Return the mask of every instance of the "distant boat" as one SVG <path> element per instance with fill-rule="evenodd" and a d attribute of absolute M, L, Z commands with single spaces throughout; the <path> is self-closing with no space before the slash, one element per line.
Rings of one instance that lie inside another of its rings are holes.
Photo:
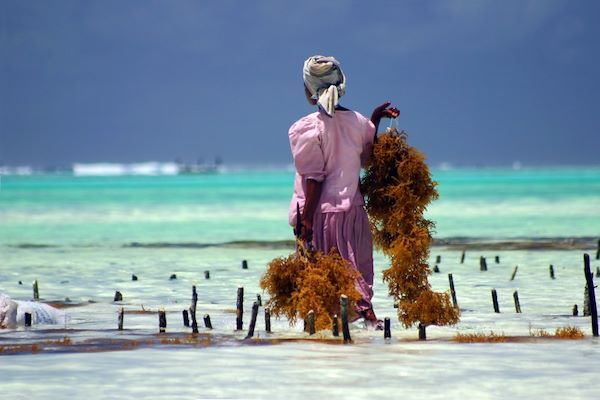
<path fill-rule="evenodd" d="M 176 162 L 178 169 L 178 173 L 183 175 L 200 174 L 219 173 L 223 171 L 223 160 L 218 156 L 213 163 L 209 164 L 200 159 L 194 164 L 189 164 L 178 162 Z"/>

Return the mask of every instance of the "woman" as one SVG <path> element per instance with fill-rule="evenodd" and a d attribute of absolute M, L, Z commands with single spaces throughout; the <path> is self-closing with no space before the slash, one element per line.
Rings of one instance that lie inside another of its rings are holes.
<path fill-rule="evenodd" d="M 297 203 L 300 207 L 300 232 L 296 233 L 315 249 L 326 253 L 334 248 L 361 273 L 356 285 L 362 298 L 356 304 L 357 314 L 364 318 L 367 325 L 381 329 L 381 322 L 374 313 L 371 301 L 373 294 L 373 250 L 371 233 L 362 195 L 359 189 L 359 172 L 369 159 L 380 121 L 383 117 L 396 118 L 400 113 L 387 102 L 374 109 L 370 121 L 359 113 L 339 106 L 339 98 L 345 94 L 346 79 L 336 58 L 316 55 L 306 60 L 303 69 L 305 95 L 310 104 L 318 106 L 318 111 L 303 117 L 292 125 L 289 131 L 289 138 L 296 171 L 294 191 L 290 207 L 289 221 L 292 226 L 297 226 Z"/>

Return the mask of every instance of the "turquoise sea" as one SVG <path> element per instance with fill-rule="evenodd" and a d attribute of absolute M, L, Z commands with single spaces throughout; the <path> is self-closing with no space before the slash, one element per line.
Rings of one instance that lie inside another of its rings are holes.
<path fill-rule="evenodd" d="M 310 338 L 300 325 L 290 326 L 285 319 L 272 319 L 272 333 L 266 333 L 261 307 L 254 340 L 245 340 L 253 302 L 258 294 L 269 300 L 257 285 L 270 259 L 293 252 L 293 234 L 286 220 L 293 182 L 291 170 L 240 170 L 198 175 L 141 176 L 4 175 L 0 177 L 0 292 L 20 301 L 32 299 L 32 281 L 39 281 L 41 301 L 65 308 L 68 318 L 56 325 L 35 325 L 31 328 L 0 329 L 0 393 L 8 398 L 46 399 L 49 391 L 61 398 L 175 398 L 300 398 L 313 397 L 394 399 L 401 392 L 412 398 L 555 398 L 558 392 L 570 398 L 594 398 L 600 342 L 591 337 L 590 318 L 571 315 L 574 303 L 582 309 L 585 282 L 582 271 L 582 253 L 592 254 L 592 270 L 600 269 L 600 261 L 594 258 L 600 233 L 600 166 L 584 168 L 456 169 L 432 171 L 441 196 L 428 209 L 428 217 L 438 224 L 430 259 L 442 271 L 429 276 L 434 291 L 448 291 L 448 273 L 453 273 L 461 314 L 460 324 L 450 327 L 427 327 L 428 341 L 418 343 L 416 329 L 401 326 L 381 275 L 388 262 L 380 252 L 375 253 L 374 308 L 380 318 L 392 318 L 392 340 L 355 322 L 350 328 L 354 342 L 347 347 L 325 330 Z M 529 340 L 496 344 L 462 344 L 451 341 L 456 333 L 494 333 L 525 338 L 542 330 L 552 334 L 557 327 L 576 326 L 587 336 L 580 341 Z M 190 329 L 182 324 L 182 310 L 189 308 L 192 284 L 198 288 L 198 315 L 211 314 L 213 329 L 205 328 L 200 319 L 200 336 L 187 344 L 169 344 L 189 337 Z M 236 292 L 239 286 L 245 287 L 244 330 L 235 331 Z M 167 333 L 158 334 L 157 310 L 164 308 L 168 319 Z M 496 288 L 502 313 L 493 313 L 490 292 Z M 117 331 L 117 314 L 123 306 L 125 313 L 124 331 Z M 515 313 L 512 294 L 518 290 L 523 313 Z M 480 273 L 480 257 L 487 257 L 489 270 Z M 553 264 L 555 279 L 549 278 L 548 267 Z M 117 289 L 124 300 L 113 302 Z M 467 249 L 464 263 L 459 262 L 462 250 Z M 241 269 L 242 260 L 248 260 L 248 269 Z M 517 265 L 516 279 L 509 280 Z"/>
<path fill-rule="evenodd" d="M 291 229 L 287 226 L 287 211 L 293 183 L 293 172 L 284 169 L 267 171 L 258 170 L 197 175 L 84 177 L 61 175 L 2 176 L 0 183 L 0 245 L 5 246 L 91 246 L 114 247 L 131 243 L 190 243 L 201 244 L 237 241 L 275 241 L 292 239 Z M 600 168 L 474 169 L 439 170 L 433 172 L 441 197 L 430 206 L 427 216 L 437 223 L 436 238 L 442 239 L 462 237 L 476 239 L 595 237 L 600 235 Z"/>

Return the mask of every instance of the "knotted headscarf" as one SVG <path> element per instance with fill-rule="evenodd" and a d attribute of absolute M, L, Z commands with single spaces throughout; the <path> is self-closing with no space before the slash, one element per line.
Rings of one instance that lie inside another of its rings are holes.
<path fill-rule="evenodd" d="M 330 116 L 334 116 L 335 108 L 339 102 L 339 98 L 345 94 L 346 79 L 341 69 L 338 61 L 333 57 L 328 57 L 319 55 L 315 55 L 307 59 L 304 64 L 303 73 L 304 83 L 312 95 L 313 98 L 318 100 L 318 104 L 321 109 Z"/>

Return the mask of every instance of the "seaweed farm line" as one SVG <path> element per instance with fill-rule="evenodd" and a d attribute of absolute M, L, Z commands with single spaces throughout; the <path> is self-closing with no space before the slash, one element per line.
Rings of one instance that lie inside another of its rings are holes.
<path fill-rule="evenodd" d="M 259 312 L 253 338 L 246 339 L 253 303 L 261 293 L 263 305 L 268 299 L 257 287 L 267 261 L 282 254 L 282 249 L 170 249 L 119 248 L 117 258 L 128 262 L 112 262 L 115 255 L 93 248 L 79 249 L 66 261 L 60 248 L 14 249 L 5 255 L 4 262 L 14 267 L 2 270 L 3 290 L 16 299 L 32 299 L 32 280 L 38 279 L 40 301 L 61 305 L 69 317 L 66 323 L 0 331 L 0 374 L 17 378 L 24 376 L 13 365 L 48 365 L 60 358 L 91 367 L 85 356 L 94 358 L 93 363 L 128 359 L 151 376 L 157 358 L 174 367 L 174 372 L 164 372 L 173 379 L 183 371 L 178 363 L 199 356 L 207 362 L 200 370 L 210 375 L 211 365 L 222 372 L 213 378 L 224 385 L 231 375 L 247 373 L 246 366 L 286 365 L 286 373 L 279 372 L 282 380 L 291 382 L 294 371 L 300 375 L 308 370 L 345 371 L 358 379 L 364 375 L 355 371 L 350 373 L 339 359 L 349 363 L 358 356 L 368 365 L 382 370 L 380 379 L 384 382 L 399 374 L 411 375 L 405 363 L 432 371 L 429 362 L 453 362 L 452 357 L 468 357 L 462 370 L 465 375 L 482 364 L 495 363 L 498 376 L 510 380 L 513 376 L 506 366 L 512 363 L 507 354 L 513 354 L 517 363 L 526 362 L 525 357 L 535 357 L 551 366 L 575 369 L 583 381 L 587 373 L 598 372 L 597 361 L 600 351 L 598 340 L 592 337 L 589 317 L 571 315 L 575 303 L 583 310 L 585 282 L 581 250 L 482 251 L 468 250 L 461 265 L 461 252 L 453 248 L 435 247 L 430 260 L 440 272 L 431 274 L 430 281 L 435 291 L 449 290 L 447 274 L 452 274 L 461 316 L 460 324 L 449 327 L 427 327 L 427 342 L 419 342 L 417 329 L 404 329 L 397 320 L 393 303 L 380 279 L 376 279 L 374 305 L 379 318 L 390 317 L 392 338 L 384 339 L 383 332 L 365 329 L 360 321 L 349 325 L 353 343 L 346 346 L 341 337 L 335 338 L 330 331 L 321 331 L 312 336 L 304 332 L 301 322 L 291 328 L 285 319 L 271 318 L 271 334 L 265 331 L 263 307 Z M 253 388 L 242 385 L 239 390 L 211 385 L 206 397 L 237 397 L 259 398 L 268 391 L 263 385 Z M 192 285 L 196 286 L 198 294 L 197 309 L 199 332 L 196 336 L 183 323 L 182 312 L 190 306 Z M 491 334 L 507 336 L 507 343 L 472 344 L 454 342 L 457 334 Z M 582 340 L 566 341 L 542 337 L 535 332 L 554 332 L 556 328 L 578 327 L 585 335 Z M 243 330 L 236 330 L 236 294 L 239 286 L 244 286 Z M 27 253 L 44 252 L 45 265 L 27 265 Z M 380 277 L 387 260 L 380 254 L 375 254 L 376 276 Z M 158 312 L 163 307 L 166 312 L 166 333 L 159 333 Z M 115 372 L 102 371 L 96 381 L 119 380 Z M 497 292 L 500 313 L 495 313 L 490 295 L 492 288 Z M 515 313 L 512 294 L 518 290 L 522 312 Z M 117 330 L 118 314 L 124 308 L 124 330 Z M 209 313 L 213 329 L 205 329 L 202 317 Z M 16 383 L 6 390 L 27 390 L 24 383 Z M 545 385 L 529 393 L 550 393 Z M 481 256 L 487 259 L 487 271 L 481 271 Z M 359 398 L 370 392 L 364 387 L 355 393 Z M 122 388 L 124 397 L 133 396 L 132 389 Z M 114 302 L 115 290 L 122 293 L 122 301 Z M 592 271 L 600 266 L 600 262 L 592 257 Z M 288 357 L 300 359 L 297 364 L 287 363 Z M 52 380 L 42 372 L 40 383 Z M 228 360 L 234 369 L 229 369 L 221 358 Z M 551 264 L 554 270 L 554 280 L 548 272 Z M 247 260 L 247 269 L 242 268 L 242 260 Z M 515 266 L 519 270 L 511 281 Z M 173 396 L 183 393 L 174 389 Z M 300 380 L 307 385 L 313 380 Z M 382 398 L 394 398 L 383 393 Z"/>

